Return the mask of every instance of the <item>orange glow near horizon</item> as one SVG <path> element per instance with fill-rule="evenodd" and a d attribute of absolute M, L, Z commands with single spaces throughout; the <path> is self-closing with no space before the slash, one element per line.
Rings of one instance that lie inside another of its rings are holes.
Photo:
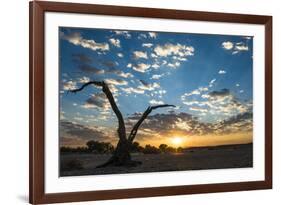
<path fill-rule="evenodd" d="M 252 132 L 243 132 L 227 134 L 197 135 L 185 135 L 182 133 L 175 132 L 177 133 L 168 133 L 164 136 L 158 134 L 150 136 L 142 140 L 140 140 L 136 137 L 135 141 L 140 143 L 141 147 L 149 144 L 153 146 L 159 147 L 160 144 L 166 144 L 169 146 L 176 148 L 181 147 L 185 148 L 190 147 L 199 147 L 216 146 L 220 145 L 241 144 L 252 143 L 253 141 Z M 74 145 L 74 142 L 71 144 L 62 143 L 61 146 L 77 147 L 78 146 L 86 146 L 86 142 L 77 141 Z M 117 138 L 115 142 L 111 142 L 115 147 L 118 141 Z"/>
<path fill-rule="evenodd" d="M 183 138 L 178 136 L 174 136 L 171 140 L 171 142 L 174 146 L 179 147 L 177 146 L 182 146 L 183 140 Z"/>
<path fill-rule="evenodd" d="M 197 147 L 216 146 L 220 145 L 241 144 L 252 143 L 253 141 L 252 132 L 241 132 L 239 133 L 224 134 L 212 135 L 195 135 L 197 136 L 192 135 L 188 136 L 189 135 L 182 135 L 179 133 L 173 133 L 175 134 L 168 133 L 166 137 L 162 136 L 148 138 L 147 140 L 139 141 L 136 139 L 142 146 L 149 144 L 157 147 L 161 144 L 166 144 L 169 146 L 176 147 L 174 148 L 181 147 L 185 148 L 188 147 Z"/>

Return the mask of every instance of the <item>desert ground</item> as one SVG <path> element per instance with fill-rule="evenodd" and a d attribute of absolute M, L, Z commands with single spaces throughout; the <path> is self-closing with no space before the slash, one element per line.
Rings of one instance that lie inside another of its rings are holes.
<path fill-rule="evenodd" d="M 230 145 L 211 147 L 192 148 L 186 149 L 181 153 L 172 153 L 152 154 L 132 153 L 132 159 L 143 162 L 141 165 L 134 167 L 111 167 L 97 168 L 95 167 L 105 162 L 110 158 L 111 154 L 77 153 L 63 153 L 60 157 L 60 176 L 75 176 L 90 175 L 113 174 L 132 173 L 155 172 L 189 170 L 219 169 L 230 168 L 236 168 L 253 167 L 253 148 L 252 144 L 244 144 L 242 145 Z M 65 165 L 74 161 L 75 162 L 73 167 L 66 168 Z"/>

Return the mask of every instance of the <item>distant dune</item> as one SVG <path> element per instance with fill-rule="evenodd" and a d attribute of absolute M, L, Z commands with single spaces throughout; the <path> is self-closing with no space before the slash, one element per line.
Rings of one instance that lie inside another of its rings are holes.
<path fill-rule="evenodd" d="M 141 161 L 142 165 L 134 167 L 116 167 L 94 168 L 97 166 L 108 160 L 111 155 L 101 154 L 91 154 L 67 153 L 61 154 L 60 163 L 60 176 L 71 176 L 92 175 L 111 174 L 132 173 L 155 172 L 172 171 L 195 170 L 217 169 L 234 168 L 238 168 L 253 167 L 253 143 L 249 144 L 231 145 L 227 145 L 207 147 L 201 147 L 187 148 L 181 153 L 177 153 L 171 154 L 167 153 L 163 154 L 143 154 L 137 153 L 132 155 L 133 160 Z"/>

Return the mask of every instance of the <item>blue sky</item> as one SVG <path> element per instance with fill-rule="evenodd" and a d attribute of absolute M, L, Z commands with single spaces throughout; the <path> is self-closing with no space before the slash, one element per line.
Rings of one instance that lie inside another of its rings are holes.
<path fill-rule="evenodd" d="M 253 58 L 253 38 L 248 36 L 239 36 L 156 32 L 112 30 L 104 29 L 66 28 L 62 27 L 59 31 L 60 61 L 60 81 L 61 137 L 63 145 L 82 145 L 93 136 L 98 140 L 115 142 L 116 118 L 106 98 L 99 88 L 93 87 L 88 87 L 81 92 L 75 94 L 66 92 L 70 89 L 74 89 L 91 80 L 105 81 L 109 86 L 126 121 L 128 129 L 135 123 L 139 116 L 148 106 L 167 103 L 175 105 L 176 108 L 159 109 L 153 112 L 143 125 L 139 133 L 139 141 L 145 143 L 158 144 L 162 141 L 168 143 L 170 138 L 179 137 L 184 141 L 201 139 L 197 146 L 210 139 L 201 137 L 212 135 L 211 139 L 218 144 L 223 142 L 232 143 L 251 141 L 252 135 L 252 108 Z M 241 134 L 234 139 L 240 129 L 245 139 L 241 141 Z M 185 145 L 191 146 L 187 141 Z M 222 137 L 233 140 L 226 140 Z M 232 133 L 232 137 L 227 136 Z"/>

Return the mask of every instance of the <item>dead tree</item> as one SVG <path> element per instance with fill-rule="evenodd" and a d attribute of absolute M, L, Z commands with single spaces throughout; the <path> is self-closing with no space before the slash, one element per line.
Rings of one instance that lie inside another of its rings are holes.
<path fill-rule="evenodd" d="M 169 107 L 175 107 L 174 105 L 164 104 L 163 105 L 149 106 L 142 115 L 138 122 L 134 125 L 128 137 L 126 135 L 126 130 L 123 116 L 119 109 L 109 88 L 107 84 L 103 81 L 91 81 L 84 84 L 79 88 L 78 89 L 70 90 L 70 92 L 75 93 L 76 93 L 83 90 L 83 89 L 89 85 L 94 85 L 102 88 L 103 93 L 105 94 L 110 103 L 111 107 L 115 114 L 118 120 L 118 127 L 117 131 L 119 139 L 119 140 L 113 154 L 109 160 L 103 164 L 96 167 L 103 167 L 111 165 L 116 166 L 135 166 L 139 164 L 141 164 L 141 162 L 134 161 L 131 159 L 130 150 L 132 144 L 135 138 L 139 128 L 143 122 L 148 116 L 152 111 L 158 108 Z"/>

